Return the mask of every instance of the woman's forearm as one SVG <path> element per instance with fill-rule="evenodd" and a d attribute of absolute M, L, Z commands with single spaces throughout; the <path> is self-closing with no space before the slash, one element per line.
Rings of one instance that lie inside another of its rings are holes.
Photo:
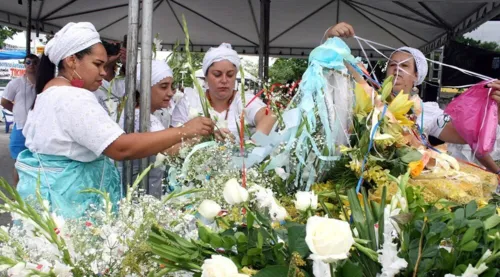
<path fill-rule="evenodd" d="M 492 157 L 488 154 L 482 157 L 476 156 L 477 159 L 485 168 L 491 172 L 496 173 L 498 173 L 500 169 L 500 168 L 495 162 Z"/>
<path fill-rule="evenodd" d="M 277 118 L 270 110 L 266 116 L 266 108 L 262 108 L 256 115 L 255 117 L 256 127 L 256 131 L 260 131 L 264 134 L 268 135 L 271 131 L 273 127 L 277 120 Z"/>
<path fill-rule="evenodd" d="M 181 128 L 170 128 L 162 131 L 146 133 L 138 133 L 124 134 L 117 139 L 105 149 L 104 154 L 109 157 L 115 160 L 128 160 L 144 158 L 154 155 L 166 149 L 170 148 L 176 144 L 181 142 L 186 135 Z"/>

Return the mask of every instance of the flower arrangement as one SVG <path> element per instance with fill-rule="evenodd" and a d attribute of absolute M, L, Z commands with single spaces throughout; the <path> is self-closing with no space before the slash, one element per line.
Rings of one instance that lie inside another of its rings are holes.
<path fill-rule="evenodd" d="M 11 276 L 200 276 L 206 277 L 327 276 L 497 276 L 500 271 L 500 213 L 494 198 L 490 204 L 472 200 L 458 203 L 443 199 L 431 201 L 426 197 L 426 188 L 411 183 L 427 172 L 458 171 L 457 161 L 438 151 L 426 149 L 424 137 L 415 137 L 416 128 L 412 121 L 419 110 L 417 100 L 402 94 L 392 95 L 392 80 L 386 80 L 379 91 L 360 85 L 354 86 L 349 76 L 337 71 L 344 69 L 344 61 L 355 62 L 341 42 L 334 39 L 321 46 L 323 51 L 329 51 L 330 63 L 312 58 L 299 90 L 282 114 L 281 119 L 269 136 L 257 133 L 247 142 L 241 131 L 238 143 L 206 141 L 184 146 L 178 156 L 158 156 L 156 165 L 170 164 L 168 182 L 171 192 L 161 200 L 136 193 L 137 187 L 150 166 L 128 190 L 127 197 L 120 202 L 118 211 L 113 211 L 107 192 L 91 190 L 82 193 L 97 193 L 103 200 L 102 205 L 93 207 L 83 219 L 67 220 L 60 218 L 40 196 L 28 203 L 4 181 L 0 179 L 0 199 L 4 201 L 0 209 L 13 215 L 15 222 L 12 227 L 0 229 L 0 270 Z M 334 112 L 339 106 L 350 102 L 332 100 L 331 91 L 326 91 L 325 76 L 334 76 L 338 87 L 344 87 L 357 98 L 352 111 Z M 347 129 L 340 128 L 339 118 L 352 119 Z M 349 137 L 345 145 L 336 142 L 337 133 Z M 463 181 L 472 176 L 464 172 Z M 244 112 L 240 124 L 244 130 Z"/>

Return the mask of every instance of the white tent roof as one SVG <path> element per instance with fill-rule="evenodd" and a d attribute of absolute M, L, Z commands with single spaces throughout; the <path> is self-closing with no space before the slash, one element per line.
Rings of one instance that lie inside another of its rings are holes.
<path fill-rule="evenodd" d="M 346 21 L 353 25 L 358 36 L 396 47 L 406 45 L 420 48 L 428 52 L 444 44 L 449 38 L 469 31 L 500 13 L 500 1 L 448 0 L 412 0 L 398 1 L 378 0 L 272 0 L 270 6 L 270 55 L 302 56 L 308 54 L 320 41 L 326 28 L 340 21 Z M 222 42 L 230 42 L 239 53 L 256 54 L 259 42 L 260 0 L 156 0 L 154 4 L 153 32 L 159 34 L 164 43 L 164 49 L 170 49 L 178 41 L 185 41 L 181 26 L 181 18 L 184 13 L 188 23 L 194 51 L 206 51 L 208 47 L 218 45 Z M 95 25 L 103 38 L 121 40 L 127 32 L 128 0 L 42 0 L 33 0 L 33 25 L 39 20 L 38 28 L 43 32 L 53 32 L 68 22 L 89 21 Z M 4 24 L 25 27 L 28 0 L 0 0 L 0 24 Z M 356 41 L 352 39 L 348 41 L 352 50 L 360 49 Z"/>

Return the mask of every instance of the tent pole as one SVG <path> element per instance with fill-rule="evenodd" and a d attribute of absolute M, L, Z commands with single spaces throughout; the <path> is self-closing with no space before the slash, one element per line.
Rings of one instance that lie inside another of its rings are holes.
<path fill-rule="evenodd" d="M 127 63 L 125 64 L 126 68 L 126 96 L 127 94 L 125 109 L 125 133 L 134 133 L 135 104 L 136 78 L 138 43 L 139 10 L 139 0 L 129 0 L 128 21 L 128 31 L 126 44 L 127 46 Z M 133 174 L 132 161 L 124 161 L 123 174 L 123 181 L 124 191 L 126 191 L 129 185 L 133 183 Z"/>
<path fill-rule="evenodd" d="M 142 13 L 141 60 L 140 107 L 140 132 L 149 132 L 150 119 L 151 97 L 152 49 L 152 40 L 153 34 L 152 30 L 153 8 L 153 0 L 143 0 L 142 9 Z M 146 189 L 146 193 L 159 198 L 161 197 L 161 186 L 158 188 L 150 186 L 148 175 L 142 180 L 142 186 Z M 149 158 L 142 158 L 140 164 L 140 172 L 149 166 Z"/>
<path fill-rule="evenodd" d="M 270 17 L 270 0 L 260 0 L 260 25 L 259 48 L 259 78 L 262 83 L 262 87 L 266 83 L 268 79 L 269 55 L 269 39 Z"/>
<path fill-rule="evenodd" d="M 27 17 L 26 36 L 26 53 L 27 55 L 31 54 L 31 34 L 32 16 L 32 0 L 28 0 L 27 7 L 28 11 L 27 12 L 28 16 Z"/>

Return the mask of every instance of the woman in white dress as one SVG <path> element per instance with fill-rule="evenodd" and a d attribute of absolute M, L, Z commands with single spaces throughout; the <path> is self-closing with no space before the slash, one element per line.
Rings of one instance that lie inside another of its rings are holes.
<path fill-rule="evenodd" d="M 156 132 L 166 130 L 160 119 L 155 116 L 154 113 L 159 110 L 169 108 L 174 94 L 172 87 L 173 81 L 173 72 L 165 61 L 152 60 L 151 93 L 151 105 L 150 124 L 149 128 L 151 132 Z M 137 105 L 135 109 L 135 113 L 134 132 L 139 133 L 140 111 L 140 97 L 139 87 L 141 78 L 140 73 L 140 63 L 137 67 L 137 84 L 136 101 Z M 161 182 L 164 175 L 164 167 L 154 167 L 149 173 L 149 184 L 156 187 L 161 186 Z M 135 160 L 133 163 L 133 181 L 141 173 L 139 170 L 139 160 Z M 120 121 L 120 125 L 124 128 L 124 115 L 122 114 Z M 150 164 L 155 162 L 155 155 L 149 157 Z M 120 166 L 120 172 L 123 167 Z"/>
<path fill-rule="evenodd" d="M 67 23 L 46 46 L 44 55 L 41 60 L 36 83 L 37 97 L 34 107 L 30 112 L 23 132 L 26 138 L 27 149 L 19 154 L 16 164 L 20 177 L 18 191 L 24 199 L 34 196 L 39 182 L 41 196 L 50 203 L 51 209 L 65 217 L 77 217 L 83 215 L 89 205 L 103 203 L 97 195 L 79 193 L 84 189 L 94 188 L 104 190 L 110 194 L 112 200 L 116 203 L 121 197 L 121 184 L 118 171 L 109 158 L 116 160 L 138 159 L 154 155 L 184 139 L 211 134 L 213 130 L 213 122 L 206 118 L 196 118 L 180 127 L 156 132 L 125 134 L 118 124 L 111 119 L 92 93 L 99 87 L 105 74 L 104 65 L 107 60 L 107 54 L 93 25 L 87 22 Z M 58 76 L 54 77 L 57 64 Z"/>
<path fill-rule="evenodd" d="M 426 58 L 420 50 L 409 47 L 401 47 L 392 53 L 388 62 L 386 77 L 394 76 L 394 84 L 393 89 L 394 93 L 398 93 L 402 91 L 408 95 L 415 91 L 417 86 L 423 83 L 428 72 L 428 64 Z M 438 103 L 434 102 L 424 102 L 423 107 L 424 113 L 420 116 L 424 116 L 422 123 L 422 117 L 417 118 L 416 123 L 423 129 L 423 133 L 428 136 L 432 136 L 444 142 L 458 144 L 466 144 L 466 142 L 458 133 L 452 123 L 445 120 L 444 111 L 440 109 Z M 329 28 L 326 33 L 326 37 L 339 37 L 348 38 L 354 36 L 354 30 L 352 26 L 343 22 Z M 476 157 L 481 164 L 493 173 L 500 174 L 500 166 L 499 168 L 489 154 L 481 157 Z M 497 80 L 487 85 L 494 89 L 492 98 L 497 102 L 500 102 L 500 81 Z"/>
<path fill-rule="evenodd" d="M 238 137 L 239 133 L 240 116 L 243 111 L 245 112 L 245 122 L 252 132 L 259 131 L 265 134 L 269 134 L 277 118 L 269 111 L 266 112 L 266 106 L 260 98 L 255 99 L 245 108 L 240 94 L 235 87 L 236 79 L 240 64 L 240 59 L 236 51 L 232 49 L 230 44 L 223 43 L 218 47 L 210 48 L 204 56 L 202 69 L 205 76 L 205 84 L 209 87 L 204 94 L 211 106 L 210 113 L 212 118 L 217 126 L 216 135 Z M 203 113 L 199 94 L 194 90 L 186 90 L 184 97 L 176 106 L 172 114 L 172 126 L 177 126 L 186 122 L 192 117 Z M 245 103 L 248 104 L 255 96 L 250 93 L 245 93 Z"/>

